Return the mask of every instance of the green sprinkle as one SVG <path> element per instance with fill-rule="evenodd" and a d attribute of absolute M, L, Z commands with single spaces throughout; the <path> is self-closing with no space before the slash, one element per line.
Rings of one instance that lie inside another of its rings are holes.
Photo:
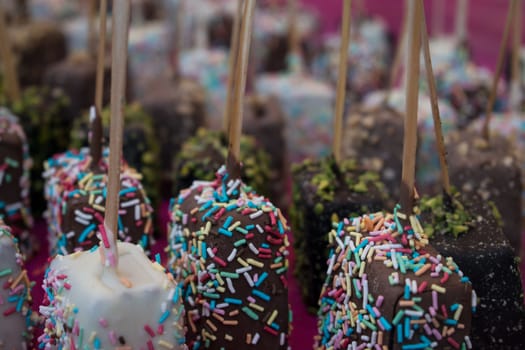
<path fill-rule="evenodd" d="M 242 311 L 246 313 L 248 316 L 254 320 L 259 320 L 259 316 L 249 308 L 245 306 L 245 307 L 242 308 Z"/>

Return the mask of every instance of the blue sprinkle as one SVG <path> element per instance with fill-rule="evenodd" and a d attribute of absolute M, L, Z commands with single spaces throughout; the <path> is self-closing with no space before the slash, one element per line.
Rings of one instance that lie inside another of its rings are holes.
<path fill-rule="evenodd" d="M 263 272 L 260 276 L 255 284 L 256 287 L 259 287 L 262 282 L 268 277 L 268 273 L 267 272 Z"/>
<path fill-rule="evenodd" d="M 242 300 L 235 298 L 226 298 L 223 300 L 227 303 L 231 304 L 240 305 L 242 304 Z"/>
<path fill-rule="evenodd" d="M 265 301 L 269 301 L 271 300 L 270 296 L 259 290 L 253 288 L 252 293 L 253 294 L 258 297 Z"/>

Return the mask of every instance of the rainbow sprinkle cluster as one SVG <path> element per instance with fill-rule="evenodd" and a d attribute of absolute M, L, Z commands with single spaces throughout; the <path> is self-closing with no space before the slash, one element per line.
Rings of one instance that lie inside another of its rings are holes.
<path fill-rule="evenodd" d="M 2 312 L 0 315 L 0 324 L 6 322 L 11 323 L 9 317 L 18 314 L 25 318 L 26 325 L 26 329 L 20 334 L 21 338 L 21 342 L 30 341 L 32 337 L 32 330 L 36 320 L 31 309 L 31 291 L 33 284 L 29 279 L 27 272 L 23 267 L 24 263 L 23 257 L 18 248 L 17 239 L 11 233 L 11 229 L 0 220 L 0 240 L 6 239 L 12 242 L 15 250 L 15 254 L 16 264 L 21 268 L 18 274 L 10 267 L 9 262 L 0 260 L 0 288 L 8 293 L 0 292 L 0 309 Z M 0 339 L 0 348 L 2 348 L 2 339 Z M 6 294 L 9 297 L 5 298 Z M 2 324 L 0 327 L 4 327 Z"/>
<path fill-rule="evenodd" d="M 104 156 L 95 172 L 91 164 L 91 159 L 88 148 L 83 148 L 79 151 L 69 151 L 56 155 L 46 162 L 44 177 L 46 181 L 45 190 L 45 196 L 48 202 L 48 208 L 45 214 L 48 223 L 50 248 L 53 253 L 68 254 L 78 250 L 87 250 L 98 243 L 100 238 L 105 238 L 104 221 L 108 164 L 108 150 L 104 150 Z M 146 250 L 149 245 L 149 241 L 153 228 L 152 215 L 153 209 L 140 181 L 141 175 L 123 161 L 121 168 L 121 182 L 118 239 L 122 241 L 138 243 Z"/>
<path fill-rule="evenodd" d="M 467 277 L 465 277 L 451 258 L 445 259 L 439 255 L 435 255 L 419 222 L 414 216 L 409 217 L 409 225 L 401 224 L 408 218 L 396 209 L 393 215 L 380 213 L 347 219 L 334 223 L 329 238 L 333 247 L 328 262 L 328 274 L 320 298 L 320 308 L 318 314 L 318 333 L 315 350 L 358 349 L 383 349 L 392 347 L 409 350 L 434 348 L 471 349 L 472 345 L 468 335 L 471 313 L 476 307 L 476 296 Z"/>
<path fill-rule="evenodd" d="M 169 244 L 173 274 L 183 282 L 183 294 L 187 317 L 187 344 L 190 349 L 227 349 L 231 348 L 278 349 L 287 349 L 289 326 L 291 315 L 288 305 L 287 289 L 288 253 L 287 223 L 279 209 L 266 199 L 258 195 L 237 179 L 230 179 L 222 166 L 215 181 L 195 181 L 190 189 L 181 191 L 179 197 L 171 202 L 171 221 L 169 233 Z"/>
<path fill-rule="evenodd" d="M 0 148 L 5 150 L 0 152 L 1 155 L 0 160 L 0 214 L 5 222 L 11 226 L 13 235 L 25 241 L 29 234 L 28 230 L 32 225 L 32 218 L 30 210 L 30 199 L 29 195 L 30 181 L 29 173 L 32 162 L 29 156 L 29 150 L 26 136 L 17 117 L 12 114 L 7 108 L 0 107 Z M 14 197 L 8 197 L 8 193 L 13 193 Z M 13 187 L 18 188 L 14 191 L 8 189 Z M 11 158 L 19 155 L 19 159 Z"/>

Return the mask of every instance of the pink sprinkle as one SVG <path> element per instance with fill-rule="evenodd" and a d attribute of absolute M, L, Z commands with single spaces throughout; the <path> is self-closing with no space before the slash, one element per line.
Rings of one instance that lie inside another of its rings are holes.
<path fill-rule="evenodd" d="M 163 335 L 164 333 L 164 326 L 161 324 L 160 324 L 157 329 L 157 334 L 159 335 Z"/>
<path fill-rule="evenodd" d="M 377 298 L 376 303 L 376 307 L 381 307 L 382 304 L 384 300 L 384 297 L 381 295 Z"/>
<path fill-rule="evenodd" d="M 418 289 L 418 293 L 422 293 L 426 288 L 428 284 L 427 281 L 423 281 L 419 286 Z"/>
<path fill-rule="evenodd" d="M 432 331 L 432 332 L 434 336 L 438 341 L 442 339 L 442 337 L 440 333 L 437 329 L 434 328 Z"/>
<path fill-rule="evenodd" d="M 154 348 L 153 344 L 151 340 L 148 340 L 147 343 L 148 350 L 154 350 Z"/>
<path fill-rule="evenodd" d="M 114 331 L 110 331 L 108 334 L 108 338 L 109 338 L 111 344 L 113 345 L 117 345 L 117 337 Z"/>
<path fill-rule="evenodd" d="M 101 234 L 102 240 L 105 248 L 110 248 L 110 246 L 109 242 L 105 228 L 103 224 L 99 225 L 98 226 L 99 230 Z"/>
<path fill-rule="evenodd" d="M 441 306 L 441 310 L 443 314 L 444 317 L 447 318 L 448 318 L 448 315 L 445 304 L 442 304 Z"/>
<path fill-rule="evenodd" d="M 448 337 L 447 339 L 448 343 L 452 345 L 455 349 L 459 349 L 460 347 L 459 343 L 455 341 L 452 337 Z"/>
<path fill-rule="evenodd" d="M 144 329 L 152 338 L 155 337 L 155 333 L 152 328 L 148 325 L 144 325 Z"/>
<path fill-rule="evenodd" d="M 107 319 L 106 321 L 104 318 L 100 318 L 99 320 L 99 324 L 103 327 L 106 328 L 108 325 Z"/>

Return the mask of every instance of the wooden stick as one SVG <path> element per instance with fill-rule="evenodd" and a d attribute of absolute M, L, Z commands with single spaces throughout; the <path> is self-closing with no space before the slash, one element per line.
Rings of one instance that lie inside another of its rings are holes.
<path fill-rule="evenodd" d="M 232 178 L 240 178 L 240 140 L 242 127 L 242 123 L 244 100 L 244 92 L 246 85 L 246 79 L 252 32 L 254 12 L 256 0 L 245 0 L 244 12 L 240 32 L 240 43 L 238 48 L 234 87 L 232 116 L 230 119 L 228 131 L 229 137 L 227 164 L 226 163 L 228 172 Z"/>
<path fill-rule="evenodd" d="M 96 107 L 92 106 L 90 109 L 90 145 L 91 167 L 93 169 L 99 169 L 98 165 L 102 156 L 103 146 L 103 129 L 101 117 L 100 112 Z"/>
<path fill-rule="evenodd" d="M 409 8 L 408 30 L 407 43 L 410 50 L 409 52 L 406 72 L 407 76 L 406 97 L 406 116 L 404 130 L 403 165 L 402 169 L 401 198 L 400 203 L 405 213 L 411 214 L 413 209 L 415 178 L 416 162 L 417 136 L 418 93 L 419 83 L 420 57 L 421 33 L 421 26 L 422 0 L 411 0 Z"/>
<path fill-rule="evenodd" d="M 517 4 L 517 0 L 511 0 L 508 11 L 502 40 L 501 40 L 498 59 L 496 70 L 494 74 L 492 85 L 486 109 L 486 115 L 483 126 L 482 130 L 482 134 L 484 138 L 488 141 L 490 138 L 490 123 L 492 116 L 492 112 L 496 98 L 497 93 L 497 89 L 498 83 L 502 73 L 505 59 L 506 50 L 509 38 L 509 35 L 516 11 Z"/>
<path fill-rule="evenodd" d="M 351 12 L 351 4 L 352 0 L 343 0 L 343 20 L 341 28 L 341 40 L 339 56 L 339 66 L 337 86 L 337 91 L 334 121 L 334 137 L 332 150 L 336 163 L 340 164 L 342 157 L 341 153 L 343 130 L 343 123 L 345 108 L 347 77 L 348 57 L 348 53 L 350 42 Z"/>
<path fill-rule="evenodd" d="M 101 113 L 103 108 L 104 77 L 105 59 L 106 35 L 107 2 L 107 0 L 100 0 L 99 19 L 99 40 L 98 45 L 96 79 L 95 101 L 95 105 L 98 112 Z"/>
<path fill-rule="evenodd" d="M 301 57 L 301 44 L 300 35 L 298 27 L 297 18 L 298 7 L 297 0 L 288 0 L 288 17 L 289 25 L 288 42 L 289 50 L 288 54 L 297 57 Z M 300 69 L 301 71 L 301 67 L 296 67 Z"/>
<path fill-rule="evenodd" d="M 128 37 L 130 17 L 130 0 L 113 0 L 113 19 L 112 30 L 113 34 L 112 45 L 111 106 L 110 133 L 110 146 L 108 180 L 106 205 L 104 226 L 106 230 L 108 243 L 102 245 L 105 249 L 106 264 L 113 267 L 117 267 L 118 259 L 117 244 L 119 200 L 120 184 L 120 167 L 122 156 L 122 149 L 124 117 L 123 112 L 125 101 L 126 75 L 128 42 Z"/>
<path fill-rule="evenodd" d="M 432 36 L 437 37 L 443 35 L 444 31 L 445 13 L 445 1 L 441 0 L 432 0 Z"/>
<path fill-rule="evenodd" d="M 235 70 L 237 54 L 239 43 L 239 33 L 240 29 L 241 17 L 243 13 L 243 0 L 237 0 L 237 7 L 236 14 L 234 20 L 232 31 L 229 59 L 229 65 L 227 87 L 227 93 L 226 100 L 225 109 L 223 117 L 223 130 L 226 131 L 228 127 L 230 118 L 232 113 L 232 98 L 234 87 L 233 85 L 235 80 L 234 72 Z"/>
<path fill-rule="evenodd" d="M 521 85 L 521 74 L 520 59 L 522 23 L 522 16 L 523 4 L 522 0 L 518 0 L 515 16 L 512 49 L 511 83 L 510 86 L 510 103 L 511 111 L 519 112 L 522 98 Z"/>
<path fill-rule="evenodd" d="M 88 27 L 87 50 L 88 52 L 91 57 L 95 56 L 96 39 L 94 38 L 96 37 L 95 32 L 95 24 L 96 10 L 97 6 L 96 4 L 97 0 L 90 0 L 89 4 L 88 15 L 88 22 L 87 20 Z"/>
<path fill-rule="evenodd" d="M 180 59 L 183 48 L 184 17 L 186 13 L 185 8 L 186 8 L 184 0 L 179 0 L 176 6 L 175 26 L 173 44 L 173 54 L 171 64 L 172 72 L 172 76 L 175 81 L 179 81 L 182 75 L 180 65 Z"/>
<path fill-rule="evenodd" d="M 0 5 L 0 56 L 3 62 L 4 66 L 4 72 L 6 88 L 6 92 L 11 102 L 18 101 L 21 95 L 17 74 L 15 63 L 7 29 L 4 9 Z"/>
<path fill-rule="evenodd" d="M 455 25 L 455 36 L 459 43 L 464 43 L 467 39 L 467 29 L 468 7 L 468 0 L 456 0 L 457 2 L 456 12 Z"/>
<path fill-rule="evenodd" d="M 90 140 L 90 153 L 92 161 L 91 165 L 92 169 L 97 169 L 103 152 L 103 128 L 101 115 L 103 108 L 104 73 L 105 63 L 106 30 L 107 6 L 107 0 L 100 0 L 99 17 L 99 35 L 97 59 L 95 97 L 95 107 L 90 110 L 91 135 Z"/>
<path fill-rule="evenodd" d="M 444 191 L 449 195 L 451 194 L 450 181 L 446 156 L 446 152 L 438 103 L 438 97 L 436 83 L 432 66 L 429 41 L 425 14 L 422 6 L 422 28 L 421 33 L 427 79 L 429 88 L 432 113 L 434 124 L 435 135 L 441 170 L 441 178 Z"/>
<path fill-rule="evenodd" d="M 404 5 L 402 27 L 399 37 L 397 45 L 391 72 L 387 89 L 387 93 L 385 96 L 385 102 L 388 102 L 389 97 L 391 93 L 395 86 L 397 78 L 399 73 L 402 69 L 403 63 L 403 59 L 405 56 L 406 50 L 405 50 L 407 38 L 408 24 L 407 25 L 408 13 L 408 0 L 404 0 Z"/>

